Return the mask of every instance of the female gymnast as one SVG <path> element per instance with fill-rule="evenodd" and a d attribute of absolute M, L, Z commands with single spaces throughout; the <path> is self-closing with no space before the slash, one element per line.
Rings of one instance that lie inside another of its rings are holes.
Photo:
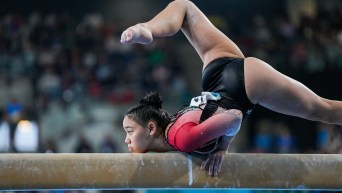
<path fill-rule="evenodd" d="M 137 43 L 142 44 L 149 44 L 157 37 L 171 36 L 181 30 L 195 49 L 203 62 L 202 83 L 203 92 L 201 96 L 194 98 L 188 108 L 186 108 L 172 116 L 163 110 L 161 104 L 162 102 L 158 93 L 150 93 L 141 100 L 139 104 L 128 111 L 123 121 L 123 126 L 127 134 L 124 142 L 128 144 L 129 152 L 142 153 L 150 151 L 159 152 L 164 152 L 177 150 L 188 153 L 199 153 L 208 155 L 200 168 L 209 170 L 209 175 L 217 175 L 220 170 L 223 159 L 223 155 L 227 152 L 229 145 L 239 130 L 243 117 L 250 113 L 256 104 L 258 104 L 276 112 L 331 124 L 342 125 L 342 102 L 325 99 L 317 95 L 301 83 L 282 74 L 263 61 L 252 57 L 245 57 L 237 45 L 210 23 L 204 14 L 190 0 L 174 0 L 168 6 L 151 20 L 145 23 L 140 23 L 128 28 L 122 33 L 121 40 L 123 44 Z"/>

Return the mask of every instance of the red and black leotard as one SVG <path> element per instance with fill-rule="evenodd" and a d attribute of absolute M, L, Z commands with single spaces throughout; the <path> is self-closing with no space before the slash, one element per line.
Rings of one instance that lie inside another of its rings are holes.
<path fill-rule="evenodd" d="M 234 122 L 228 115 L 222 114 L 213 115 L 218 106 L 228 110 L 229 109 L 238 109 L 243 113 L 244 117 L 251 112 L 255 105 L 250 102 L 245 91 L 244 74 L 244 60 L 237 58 L 220 58 L 212 62 L 204 69 L 202 77 L 202 85 L 203 91 L 210 92 L 216 92 L 221 95 L 222 99 L 218 101 L 209 101 L 202 113 L 202 109 L 191 110 L 179 116 L 166 133 L 166 139 L 170 145 L 179 150 L 187 153 L 197 151 L 197 152 L 206 153 L 215 151 L 218 147 L 219 139 L 222 136 L 227 135 L 234 136 L 238 130 L 234 129 L 234 125 L 228 121 Z"/>
<path fill-rule="evenodd" d="M 203 91 L 210 92 L 216 92 L 221 95 L 222 99 L 218 101 L 211 101 L 224 109 L 238 109 L 243 113 L 244 117 L 252 112 L 255 105 L 249 100 L 246 91 L 245 87 L 244 68 L 244 59 L 240 58 L 220 58 L 210 62 L 207 66 L 203 71 L 202 76 L 202 87 Z"/>

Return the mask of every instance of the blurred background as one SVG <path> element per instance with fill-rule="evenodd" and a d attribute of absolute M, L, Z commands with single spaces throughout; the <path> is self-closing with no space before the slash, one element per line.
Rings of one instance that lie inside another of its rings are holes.
<path fill-rule="evenodd" d="M 125 134 L 122 128 L 122 119 L 127 109 L 136 104 L 148 91 L 160 91 L 163 96 L 165 108 L 173 115 L 182 105 L 189 104 L 191 98 L 200 94 L 202 63 L 194 50 L 183 35 L 179 33 L 173 37 L 155 39 L 154 43 L 148 46 L 134 45 L 121 45 L 119 41 L 122 31 L 131 25 L 149 20 L 170 2 L 165 0 L 100 0 L 74 1 L 60 0 L 56 1 L 40 0 L 12 1 L 0 0 L 0 153 L 38 152 L 43 153 L 107 153 L 128 152 L 127 147 L 124 143 Z M 209 18 L 216 26 L 237 43 L 246 56 L 253 56 L 262 59 L 281 72 L 303 83 L 319 95 L 328 99 L 342 100 L 342 1 L 336 0 L 257 0 L 216 0 L 212 1 L 197 0 L 193 1 Z M 257 106 L 250 116 L 246 118 L 238 136 L 231 147 L 229 152 L 282 153 L 338 153 L 342 151 L 341 132 L 336 126 L 318 123 L 279 114 Z"/>

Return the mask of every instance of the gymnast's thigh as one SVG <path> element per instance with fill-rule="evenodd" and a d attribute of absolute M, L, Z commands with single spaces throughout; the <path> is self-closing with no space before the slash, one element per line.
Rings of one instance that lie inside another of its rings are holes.
<path fill-rule="evenodd" d="M 317 95 L 301 83 L 279 72 L 266 63 L 256 58 L 246 58 L 244 66 L 245 68 L 245 84 L 248 97 L 253 103 L 258 104 L 276 112 L 313 120 L 313 113 L 326 108 L 322 98 Z"/>

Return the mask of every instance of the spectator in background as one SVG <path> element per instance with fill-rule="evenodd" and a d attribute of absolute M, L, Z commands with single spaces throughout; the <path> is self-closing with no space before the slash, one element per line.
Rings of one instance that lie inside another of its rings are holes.
<path fill-rule="evenodd" d="M 257 130 L 255 135 L 254 142 L 254 149 L 252 149 L 252 152 L 259 153 L 271 153 L 273 149 L 273 137 L 271 131 L 273 130 L 273 126 L 270 120 L 268 119 L 263 119 L 258 122 L 256 129 Z"/>
<path fill-rule="evenodd" d="M 295 142 L 295 138 L 291 133 L 290 129 L 286 126 L 288 125 L 281 123 L 283 122 L 278 122 L 272 121 L 268 119 L 261 119 L 257 124 L 256 130 L 257 129 L 254 140 L 254 146 L 255 146 L 252 150 L 252 152 L 259 153 L 292 153 L 297 151 L 296 143 Z"/>
<path fill-rule="evenodd" d="M 76 145 L 75 153 L 92 153 L 94 152 L 91 146 L 90 145 L 89 141 L 86 139 L 84 135 L 80 134 L 79 138 L 79 142 L 77 146 Z"/>
<path fill-rule="evenodd" d="M 20 103 L 14 98 L 6 105 L 6 111 L 5 109 L 6 115 L 6 116 L 10 129 L 10 151 L 16 152 L 15 146 L 14 143 L 14 139 L 15 133 L 17 126 L 18 123 L 22 117 L 23 109 L 23 105 Z"/>
<path fill-rule="evenodd" d="M 100 146 L 100 153 L 114 153 L 118 152 L 117 148 L 112 138 L 109 133 L 105 135 L 101 145 Z"/>
<path fill-rule="evenodd" d="M 54 140 L 50 138 L 50 139 L 47 140 L 45 150 L 44 149 L 45 153 L 55 153 L 59 152 L 57 150 L 56 144 Z"/>
<path fill-rule="evenodd" d="M 45 95 L 51 100 L 55 100 L 61 97 L 61 82 L 60 78 L 56 73 L 53 67 L 50 67 L 46 69 L 39 81 L 39 89 L 41 93 Z"/>
<path fill-rule="evenodd" d="M 16 99 L 13 98 L 6 106 L 6 112 L 8 120 L 12 123 L 12 122 L 16 124 L 21 119 L 23 110 L 23 105 L 19 103 Z"/>
<path fill-rule="evenodd" d="M 317 140 L 318 144 L 318 153 L 337 154 L 338 154 L 342 153 L 342 132 L 341 128 L 338 128 L 338 126 L 327 125 L 325 124 L 320 124 L 319 127 L 319 134 Z"/>
<path fill-rule="evenodd" d="M 331 137 L 334 137 L 332 136 L 331 136 L 333 132 L 334 126 L 326 124 L 319 123 L 318 126 L 318 131 L 316 139 L 316 145 L 318 150 L 322 150 L 326 148 L 326 147 L 329 143 Z"/>
<path fill-rule="evenodd" d="M 284 124 L 280 122 L 276 124 L 275 125 L 275 129 L 276 133 L 275 138 L 275 147 L 276 153 L 292 153 L 296 151 L 295 142 L 294 138 L 291 133 L 289 128 Z"/>
<path fill-rule="evenodd" d="M 9 152 L 10 148 L 10 129 L 9 124 L 5 120 L 3 116 L 3 112 L 4 111 L 0 110 L 0 152 Z"/>

